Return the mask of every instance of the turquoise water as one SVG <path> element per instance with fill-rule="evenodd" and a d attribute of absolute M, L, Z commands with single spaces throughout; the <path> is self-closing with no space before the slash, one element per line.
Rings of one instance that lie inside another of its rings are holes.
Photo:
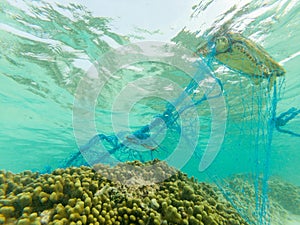
<path fill-rule="evenodd" d="M 197 119 L 200 125 L 196 149 L 193 156 L 180 169 L 192 176 L 215 182 L 224 190 L 228 186 L 224 177 L 235 174 L 249 174 L 246 180 L 255 186 L 257 192 L 265 196 L 267 189 L 266 180 L 273 176 L 279 177 L 295 185 L 300 185 L 299 164 L 300 158 L 299 154 L 300 136 L 280 132 L 272 126 L 272 113 L 276 112 L 276 117 L 293 107 L 300 110 L 299 58 L 300 54 L 299 40 L 300 32 L 300 1 L 233 1 L 229 4 L 222 0 L 179 3 L 169 3 L 149 2 L 125 5 L 116 10 L 117 5 L 102 2 L 95 8 L 84 2 L 65 4 L 61 2 L 22 1 L 1 1 L 0 6 L 0 92 L 1 98 L 0 119 L 0 169 L 18 172 L 25 170 L 35 170 L 44 171 L 46 167 L 52 169 L 62 166 L 67 159 L 86 143 L 97 133 L 87 131 L 80 139 L 74 135 L 74 101 L 81 80 L 87 76 L 87 71 L 95 61 L 117 47 L 141 41 L 161 41 L 167 43 L 176 43 L 192 51 L 209 40 L 218 30 L 232 30 L 241 34 L 262 46 L 286 71 L 286 75 L 277 79 L 277 89 L 268 90 L 268 83 L 266 79 L 257 84 L 249 77 L 227 68 L 215 62 L 210 65 L 215 76 L 223 83 L 226 111 L 226 130 L 219 135 L 219 139 L 224 138 L 218 155 L 207 170 L 199 172 L 199 163 L 209 142 L 212 129 L 212 118 L 210 105 L 207 101 L 197 106 Z M 96 132 L 108 135 L 115 134 L 111 125 L 112 110 L 119 94 L 128 83 L 149 75 L 165 79 L 176 84 L 181 91 L 188 85 L 190 78 L 177 66 L 152 61 L 138 63 L 120 68 L 106 84 L 97 99 L 96 109 L 91 109 L 95 116 Z M 148 83 L 138 86 L 137 95 L 153 91 L 147 97 L 136 102 L 130 110 L 129 119 L 131 131 L 135 131 L 147 124 L 157 115 L 164 112 L 167 102 L 163 97 L 167 96 L 174 102 L 178 97 L 166 83 Z M 179 142 L 175 131 L 170 131 L 158 150 L 152 152 L 155 158 L 166 159 Z M 280 128 L 300 135 L 300 114 Z M 258 197 L 256 206 L 257 218 L 262 217 L 262 213 L 265 209 L 265 197 Z M 187 115 L 177 121 L 181 124 L 187 121 L 194 122 L 194 117 Z M 241 210 L 245 216 L 242 208 L 230 193 L 228 196 Z M 118 120 L 120 129 L 127 130 L 127 125 Z M 142 12 L 147 6 L 152 13 L 144 14 Z M 201 88 L 196 98 L 204 93 Z M 147 153 L 146 160 L 151 159 L 151 155 Z M 258 188 L 259 181 L 265 184 Z M 90 121 L 84 121 L 87 128 Z M 174 13 L 173 17 L 165 15 Z M 142 11 L 135 14 L 136 9 Z M 136 159 L 134 155 L 128 159 Z"/>

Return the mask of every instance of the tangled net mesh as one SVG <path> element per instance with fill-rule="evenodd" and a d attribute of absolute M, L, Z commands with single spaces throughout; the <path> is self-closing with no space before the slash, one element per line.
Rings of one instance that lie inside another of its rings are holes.
<path fill-rule="evenodd" d="M 149 123 L 136 127 L 130 131 L 124 131 L 116 133 L 99 133 L 94 136 L 84 145 L 80 147 L 80 151 L 72 155 L 64 161 L 62 167 L 97 164 L 99 162 L 113 166 L 120 162 L 132 161 L 137 160 L 144 162 L 157 158 L 165 161 L 173 150 L 173 142 L 182 136 L 182 130 L 188 128 L 183 138 L 188 144 L 195 131 L 189 124 L 194 124 L 199 120 L 208 129 L 202 132 L 206 135 L 199 134 L 198 141 L 190 161 L 199 161 L 203 155 L 207 144 L 207 135 L 211 132 L 210 127 L 212 122 L 208 108 L 207 100 L 225 97 L 227 114 L 226 131 L 220 153 L 213 164 L 205 171 L 205 176 L 215 183 L 226 197 L 250 224 L 269 224 L 272 219 L 269 212 L 268 189 L 268 183 L 270 175 L 270 164 L 273 134 L 274 130 L 299 137 L 298 133 L 284 129 L 285 125 L 300 113 L 296 108 L 291 108 L 279 115 L 276 114 L 277 105 L 281 92 L 281 88 L 284 82 L 284 77 L 278 78 L 274 81 L 263 76 L 257 77 L 253 82 L 253 77 L 249 76 L 243 71 L 230 69 L 216 60 L 214 54 L 204 56 L 200 55 L 200 60 L 194 65 L 197 69 L 192 79 L 182 84 L 184 91 L 171 102 L 167 102 L 164 106 L 160 108 L 160 112 L 154 115 Z M 188 172 L 193 170 L 192 174 L 199 177 L 204 176 L 197 170 L 200 169 L 191 162 L 182 169 Z M 232 176 L 237 174 L 248 174 L 239 177 L 243 182 L 239 185 L 228 180 L 228 176 Z M 251 193 L 246 193 L 245 183 L 250 187 Z M 210 85 L 204 74 L 214 81 Z M 193 110 L 199 112 L 197 118 L 192 115 Z M 188 115 L 191 112 L 191 116 L 182 116 L 183 114 Z M 202 86 L 202 91 L 196 91 Z M 152 62 L 152 66 L 157 67 Z M 218 85 L 219 89 L 214 87 Z"/>

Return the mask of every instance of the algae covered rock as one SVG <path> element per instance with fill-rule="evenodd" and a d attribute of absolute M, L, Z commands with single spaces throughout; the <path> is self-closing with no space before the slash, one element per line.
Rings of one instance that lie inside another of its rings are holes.
<path fill-rule="evenodd" d="M 72 167 L 64 169 L 58 169 L 49 174 L 38 175 L 29 171 L 18 174 L 14 174 L 2 171 L 0 179 L 2 182 L 0 190 L 0 225 L 9 222 L 19 225 L 68 225 L 91 224 L 95 225 L 108 224 L 138 224 L 143 225 L 150 224 L 157 225 L 164 224 L 201 225 L 208 224 L 213 225 L 217 224 L 230 225 L 229 218 L 237 224 L 247 224 L 231 206 L 227 201 L 219 201 L 218 196 L 210 184 L 196 182 L 194 178 L 189 179 L 187 175 L 170 167 L 162 161 L 154 160 L 143 164 L 137 161 L 119 164 L 113 167 L 99 164 L 93 168 L 85 167 Z M 155 171 L 150 169 L 152 165 L 156 165 Z"/>

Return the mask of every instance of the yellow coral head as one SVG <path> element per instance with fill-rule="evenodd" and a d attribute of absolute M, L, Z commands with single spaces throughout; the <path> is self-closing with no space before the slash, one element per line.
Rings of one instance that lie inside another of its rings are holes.
<path fill-rule="evenodd" d="M 215 45 L 216 52 L 219 53 L 226 52 L 229 48 L 229 42 L 228 38 L 224 36 L 219 36 L 221 37 L 216 38 Z"/>

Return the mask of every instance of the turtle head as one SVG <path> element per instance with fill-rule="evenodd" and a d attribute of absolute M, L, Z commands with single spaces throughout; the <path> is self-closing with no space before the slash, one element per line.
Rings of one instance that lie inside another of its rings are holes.
<path fill-rule="evenodd" d="M 225 36 L 219 36 L 221 37 L 217 37 L 215 41 L 215 48 L 217 53 L 221 53 L 225 52 L 229 49 L 230 45 L 229 47 L 230 44 L 228 38 Z"/>

